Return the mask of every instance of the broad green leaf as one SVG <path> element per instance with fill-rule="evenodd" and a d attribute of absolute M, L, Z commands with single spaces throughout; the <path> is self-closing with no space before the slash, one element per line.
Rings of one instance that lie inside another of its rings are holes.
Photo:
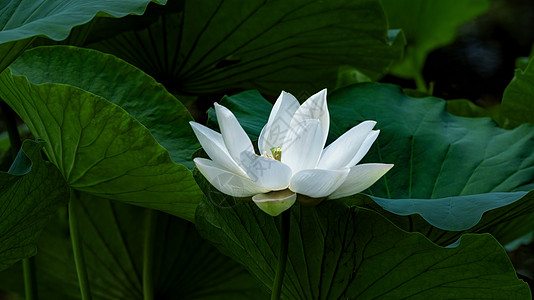
<path fill-rule="evenodd" d="M 44 36 L 57 41 L 67 38 L 72 28 L 88 22 L 96 16 L 115 17 L 121 17 L 131 14 L 143 14 L 147 5 L 152 1 L 146 0 L 98 0 L 89 2 L 82 0 L 67 1 L 63 0 L 5 0 L 0 6 L 0 58 L 0 72 L 4 70 L 7 66 L 31 44 L 33 37 Z M 160 4 L 165 4 L 167 0 L 154 0 L 153 2 Z"/>
<path fill-rule="evenodd" d="M 487 118 L 473 119 L 452 116 L 445 111 L 446 102 L 436 98 L 412 98 L 405 95 L 396 86 L 377 84 L 362 84 L 333 93 L 329 98 L 329 108 L 334 124 L 330 138 L 335 138 L 365 119 L 376 120 L 381 131 L 378 142 L 366 157 L 366 161 L 382 161 L 396 164 L 380 183 L 371 189 L 375 196 L 390 198 L 413 198 L 430 199 L 493 192 L 507 192 L 519 190 L 531 182 L 534 172 L 534 154 L 529 150 L 534 144 L 534 133 L 532 126 L 526 125 L 513 130 L 504 130 Z"/>
<path fill-rule="evenodd" d="M 407 45 L 404 59 L 393 67 L 392 72 L 394 75 L 406 78 L 415 78 L 420 75 L 427 56 L 431 51 L 448 44 L 455 38 L 458 26 L 468 21 L 485 12 L 489 7 L 489 0 L 455 0 L 443 1 L 421 0 L 380 0 L 386 12 L 390 28 L 399 28 L 403 30 L 406 36 L 407 41 Z"/>
<path fill-rule="evenodd" d="M 462 231 L 474 227 L 481 219 L 483 214 L 487 211 L 502 207 L 513 203 L 527 195 L 527 192 L 512 192 L 510 193 L 489 193 L 481 197 L 480 194 L 450 197 L 438 199 L 389 199 L 374 197 L 372 199 L 384 209 L 395 214 L 404 216 L 408 215 L 417 214 L 421 215 L 426 221 L 435 227 L 450 231 Z"/>
<path fill-rule="evenodd" d="M 362 194 L 356 195 L 340 200 L 351 206 L 365 207 L 379 212 L 402 229 L 409 231 L 418 231 L 437 244 L 445 246 L 454 243 L 463 233 L 491 233 L 503 245 L 508 243 L 532 231 L 534 224 L 532 217 L 534 213 L 534 191 L 529 192 L 491 193 L 451 197 L 438 199 L 389 199 L 377 197 L 372 197 Z M 410 205 L 412 201 L 418 204 L 405 207 L 401 207 L 402 203 Z M 378 203 L 382 204 L 386 208 L 394 212 L 385 211 Z M 498 206 L 508 202 L 512 203 L 498 208 Z M 476 206 L 481 203 L 485 206 Z M 412 213 L 421 212 L 421 215 Z M 448 229 L 443 230 L 438 227 Z"/>
<path fill-rule="evenodd" d="M 45 225 L 56 212 L 60 206 L 65 204 L 68 196 L 68 188 L 62 176 L 54 166 L 42 159 L 41 154 L 42 142 L 38 143 L 30 141 L 25 141 L 21 150 L 11 168 L 9 173 L 0 172 L 0 270 L 3 270 L 19 260 L 32 256 L 36 254 L 36 243 L 38 236 Z"/>
<path fill-rule="evenodd" d="M 191 154 L 200 146 L 189 125 L 193 119 L 190 114 L 180 101 L 166 91 L 164 87 L 149 76 L 133 66 L 113 56 L 96 51 L 80 48 L 64 46 L 34 48 L 28 51 L 9 67 L 14 75 L 25 75 L 32 84 L 50 83 L 65 84 L 78 87 L 101 97 L 119 106 L 145 126 L 159 143 L 168 150 L 174 162 L 185 165 L 192 169 Z"/>
<path fill-rule="evenodd" d="M 486 232 L 498 229 L 508 235 L 497 235 L 499 240 L 512 240 L 523 235 L 533 222 L 529 215 L 534 208 L 530 195 L 523 192 L 509 193 L 515 191 L 529 191 L 534 175 L 534 154 L 530 149 L 534 148 L 534 131 L 532 126 L 524 125 L 514 130 L 504 130 L 488 119 L 471 119 L 452 116 L 445 111 L 445 101 L 435 98 L 414 98 L 404 95 L 399 88 L 391 85 L 367 83 L 344 88 L 328 96 L 328 103 L 331 119 L 329 142 L 364 120 L 374 120 L 378 122 L 376 128 L 381 130 L 379 138 L 365 158 L 364 162 L 394 163 L 395 167 L 366 192 L 379 202 L 394 206 L 396 201 L 410 204 L 409 208 L 403 207 L 405 213 L 418 213 L 431 223 L 445 230 L 464 230 L 479 219 L 481 214 L 486 212 L 478 226 L 471 228 L 469 232 Z M 271 106 L 259 93 L 249 91 L 230 97 L 226 97 L 220 102 L 234 112 L 240 122 L 252 138 L 256 138 L 267 119 Z M 450 233 L 431 227 L 418 216 L 400 217 L 387 213 L 369 201 L 361 200 L 362 204 L 369 205 L 385 214 L 403 229 L 424 232 L 433 240 L 442 244 L 455 241 L 461 232 Z M 500 230 L 521 216 L 526 223 L 513 229 Z M 213 124 L 215 115 L 211 112 L 209 124 Z M 474 200 L 480 207 L 471 206 Z M 460 218 L 463 226 L 458 228 Z M 491 210 L 506 204 L 501 209 Z"/>
<path fill-rule="evenodd" d="M 259 88 L 264 92 L 273 93 L 283 89 L 298 92 L 319 88 L 318 84 L 334 87 L 339 66 L 347 66 L 355 68 L 372 79 L 380 78 L 387 70 L 392 61 L 396 60 L 400 54 L 400 47 L 394 47 L 389 44 L 387 24 L 383 10 L 377 0 L 344 0 L 322 1 L 317 0 L 265 1 L 256 0 L 243 2 L 238 0 L 187 0 L 154 12 L 156 21 L 153 14 L 139 19 L 134 29 L 87 46 L 116 55 L 137 66 L 163 83 L 173 92 L 196 95 L 218 93 L 236 89 Z"/>
<path fill-rule="evenodd" d="M 459 299 L 471 298 L 478 299 L 529 299 L 530 293 L 527 284 L 517 279 L 515 272 L 502 246 L 491 235 L 464 235 L 458 246 L 451 248 L 437 246 L 420 234 L 402 231 L 379 214 L 363 208 L 350 208 L 337 201 L 331 201 L 313 208 L 296 205 L 292 207 L 289 240 L 289 251 L 282 293 L 284 299 Z M 280 245 L 280 228 L 276 219 L 264 213 L 251 203 L 239 202 L 229 208 L 221 208 L 206 200 L 199 205 L 196 224 L 203 236 L 210 240 L 224 253 L 241 263 L 263 282 L 267 288 L 271 288 L 275 273 Z"/>
<path fill-rule="evenodd" d="M 513 128 L 524 123 L 534 123 L 534 57 L 531 57 L 528 64 L 524 70 L 516 69 L 514 78 L 512 80 L 505 90 L 503 96 L 501 108 L 502 112 L 507 118 L 507 122 L 501 123 L 504 127 Z"/>
<path fill-rule="evenodd" d="M 156 222 L 153 234 L 152 278 L 154 285 L 154 299 L 261 299 L 265 298 L 260 286 L 240 265 L 224 256 L 200 237 L 191 223 L 163 213 L 153 211 L 152 221 Z M 148 210 L 82 194 L 78 200 L 80 205 L 76 211 L 83 245 L 84 256 L 89 273 L 90 287 L 94 299 L 125 300 L 143 299 L 142 283 L 144 240 L 148 231 L 147 224 Z M 39 253 L 36 257 L 40 296 L 44 299 L 80 299 L 80 296 L 69 237 L 66 215 L 60 215 L 49 229 L 44 232 L 39 243 Z M 11 289 L 1 283 L 4 277 L 17 272 L 15 268 L 0 273 L 0 287 L 21 293 L 21 290 Z"/>
<path fill-rule="evenodd" d="M 30 80 L 25 76 L 13 75 L 8 68 L 0 76 L 0 97 L 12 107 L 28 126 L 34 135 L 47 141 L 45 149 L 51 162 L 55 164 L 72 188 L 106 198 L 165 211 L 189 220 L 193 219 L 195 209 L 200 198 L 200 192 L 187 168 L 172 161 L 168 151 L 159 144 L 147 128 L 155 122 L 150 114 L 165 116 L 161 121 L 174 123 L 174 119 L 167 116 L 183 117 L 183 106 L 177 105 L 173 111 L 168 104 L 177 103 L 172 96 L 165 94 L 162 87 L 149 80 L 132 83 L 142 86 L 147 86 L 148 91 L 155 91 L 154 96 L 161 96 L 161 102 L 157 102 L 159 98 L 151 101 L 148 107 L 144 107 L 145 102 L 135 102 L 139 107 L 136 111 L 146 110 L 147 117 L 141 120 L 150 124 L 142 124 L 124 109 L 95 94 L 70 85 L 58 83 L 43 83 L 34 77 L 37 72 L 29 74 Z M 116 73 L 117 79 L 110 73 L 102 74 L 87 72 L 92 75 L 94 84 L 105 81 L 97 76 L 115 80 L 108 87 L 119 87 L 113 91 L 117 93 L 116 100 L 123 96 L 134 97 L 136 94 L 127 94 L 124 90 L 133 89 L 131 84 L 120 81 L 121 73 Z M 76 70 L 58 67 L 54 72 L 72 73 Z M 136 73 L 137 69 L 124 67 L 118 71 Z M 159 109 L 169 109 L 168 114 L 154 113 Z M 103 60 L 114 67 L 121 63 Z M 92 58 L 87 55 L 76 58 L 80 60 Z M 141 74 L 134 75 L 130 78 L 142 78 Z M 161 127 L 156 127 L 155 132 L 161 133 Z M 174 128 L 167 128 L 170 134 Z M 145 100 L 149 97 L 138 95 Z M 151 89 L 151 84 L 157 85 Z"/>
<path fill-rule="evenodd" d="M 4 70 L 8 66 L 32 44 L 33 38 L 26 39 L 4 43 L 0 44 L 0 72 Z"/>

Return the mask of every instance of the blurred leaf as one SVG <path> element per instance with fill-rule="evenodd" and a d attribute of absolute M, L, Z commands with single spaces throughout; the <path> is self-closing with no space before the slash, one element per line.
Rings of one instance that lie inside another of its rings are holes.
<path fill-rule="evenodd" d="M 501 108 L 502 112 L 507 118 L 507 122 L 501 123 L 505 128 L 514 128 L 524 123 L 534 123 L 534 57 L 531 57 L 528 64 L 524 70 L 516 69 L 514 78 L 512 80 L 505 90 L 503 96 Z"/>
<path fill-rule="evenodd" d="M 65 204 L 68 196 L 68 188 L 61 175 L 55 167 L 41 158 L 41 150 L 44 144 L 30 141 L 25 141 L 22 148 L 8 173 L 0 172 L 0 270 L 3 270 L 19 260 L 30 257 L 36 254 L 36 241 L 43 228 L 60 206 Z"/>
<path fill-rule="evenodd" d="M 156 223 L 153 240 L 153 280 L 156 299 L 260 299 L 265 298 L 262 290 L 254 278 L 238 264 L 224 256 L 200 237 L 191 223 L 163 213 L 151 212 L 156 214 L 153 219 Z M 143 243 L 147 230 L 146 222 L 148 210 L 101 199 L 82 193 L 77 201 L 81 204 L 77 213 L 85 258 L 88 269 L 91 291 L 94 299 L 125 300 L 144 299 L 142 291 L 143 253 Z M 80 299 L 80 296 L 69 236 L 66 214 L 58 217 L 50 228 L 45 231 L 39 242 L 39 254 L 36 258 L 39 283 L 40 299 Z M 4 278 L 16 273 L 18 269 L 14 268 L 0 273 L 0 287 L 21 293 L 22 291 L 3 285 Z"/>
<path fill-rule="evenodd" d="M 352 209 L 336 201 L 328 201 L 315 208 L 292 206 L 288 260 L 282 293 L 284 299 L 441 299 L 445 298 L 460 299 L 468 298 L 487 299 L 503 298 L 518 299 L 529 299 L 530 293 L 527 284 L 517 279 L 515 272 L 502 246 L 490 235 L 464 235 L 456 248 L 444 248 L 437 246 L 420 234 L 404 232 L 375 212 L 365 209 Z M 269 288 L 272 286 L 277 264 L 281 230 L 276 219 L 262 212 L 253 204 L 240 202 L 229 208 L 221 208 L 204 199 L 197 212 L 197 226 L 202 234 L 216 245 L 220 250 L 245 266 Z"/>
<path fill-rule="evenodd" d="M 151 1 L 147 0 L 94 0 L 89 2 L 81 0 L 66 1 L 62 0 L 5 0 L 0 6 L 0 73 L 28 47 L 36 36 L 44 36 L 57 41 L 67 38 L 72 28 L 88 22 L 96 16 L 121 17 L 131 14 L 142 14 Z M 157 3 L 165 4 L 167 0 L 152 0 Z"/>
<path fill-rule="evenodd" d="M 446 108 L 448 112 L 452 114 L 457 116 L 468 117 L 491 117 L 491 112 L 483 107 L 478 106 L 471 101 L 467 99 L 455 99 L 446 101 Z"/>
<path fill-rule="evenodd" d="M 534 57 L 534 44 L 531 49 L 531 51 L 528 57 L 518 57 L 516 60 L 515 64 L 516 68 L 518 68 L 524 71 L 526 68 L 530 60 L 530 58 Z"/>
<path fill-rule="evenodd" d="M 341 67 L 339 71 L 338 72 L 338 79 L 335 90 L 336 89 L 347 86 L 352 84 L 364 82 L 371 82 L 372 80 L 364 74 L 358 71 L 357 69 L 348 67 Z"/>
<path fill-rule="evenodd" d="M 47 141 L 45 149 L 50 161 L 56 165 L 72 188 L 106 198 L 165 211 L 192 221 L 201 194 L 187 168 L 172 161 L 169 152 L 157 142 L 175 149 L 173 158 L 182 163 L 188 155 L 180 150 L 180 146 L 186 149 L 192 146 L 186 142 L 192 139 L 187 122 L 191 119 L 185 108 L 160 85 L 137 69 L 108 55 L 89 50 L 79 50 L 67 47 L 58 47 L 47 49 L 36 49 L 28 52 L 21 61 L 13 65 L 13 72 L 20 72 L 28 76 L 12 75 L 9 68 L 0 75 L 0 96 L 12 107 L 28 126 L 34 135 Z M 67 85 L 62 82 L 78 83 L 90 91 L 86 91 L 75 86 Z M 70 79 L 57 82 L 46 82 L 62 78 L 56 73 L 61 73 Z M 88 63 L 83 67 L 86 71 L 76 75 L 82 62 Z M 178 140 L 182 145 L 176 145 L 172 138 L 184 138 Z M 73 64 L 59 58 L 56 54 L 62 55 Z M 124 106 L 128 111 L 111 102 L 112 100 Z M 53 67 L 51 72 L 47 67 L 47 62 Z M 26 61 L 31 67 L 22 67 Z M 35 54 L 35 60 L 30 59 Z"/>
<path fill-rule="evenodd" d="M 448 44 L 453 41 L 456 35 L 457 28 L 462 24 L 486 12 L 489 7 L 489 0 L 458 0 L 442 1 L 420 0 L 380 0 L 386 12 L 390 28 L 400 28 L 404 31 L 407 41 L 407 46 L 404 59 L 394 66 L 392 70 L 392 74 L 404 78 L 415 78 L 420 75 L 427 56 L 431 51 Z"/>
<path fill-rule="evenodd" d="M 380 78 L 392 62 L 398 58 L 401 49 L 389 44 L 387 25 L 383 10 L 377 0 L 342 0 L 326 1 L 293 0 L 289 1 L 189 0 L 171 7 L 165 11 L 157 10 L 158 17 L 156 22 L 152 22 L 155 16 L 151 15 L 138 19 L 138 24 L 145 24 L 145 28 L 129 31 L 87 46 L 114 54 L 139 67 L 167 86 L 171 92 L 196 95 L 217 93 L 237 89 L 258 88 L 267 93 L 277 93 L 282 89 L 299 92 L 326 86 L 334 87 L 338 68 L 345 65 L 355 68 L 372 79 Z"/>
<path fill-rule="evenodd" d="M 342 66 L 338 71 L 338 77 L 335 89 L 347 86 L 352 84 L 372 81 L 372 79 L 367 76 L 354 67 L 346 66 Z M 389 42 L 391 46 L 396 51 L 390 51 L 390 55 L 398 55 L 391 61 L 390 66 L 396 61 L 401 59 L 403 55 L 405 44 L 406 46 L 406 38 L 401 30 L 389 30 L 388 33 Z"/>
<path fill-rule="evenodd" d="M 529 57 L 518 57 L 516 60 L 515 64 L 516 68 L 520 69 L 524 71 L 528 65 L 529 61 Z"/>
<path fill-rule="evenodd" d="M 491 107 L 484 108 L 475 104 L 471 101 L 466 99 L 456 99 L 452 100 L 446 100 L 446 108 L 448 112 L 454 115 L 464 117 L 477 118 L 488 117 L 493 119 L 496 123 L 501 124 L 507 122 L 505 117 L 502 113 L 500 105 L 496 105 Z"/>
<path fill-rule="evenodd" d="M 431 223 L 447 230 L 464 230 L 485 212 L 481 223 L 468 231 L 481 232 L 506 231 L 506 235 L 496 235 L 499 240 L 512 240 L 523 235 L 534 221 L 530 215 L 534 209 L 534 202 L 530 201 L 531 194 L 527 197 L 525 192 L 509 193 L 515 191 L 528 191 L 534 177 L 534 154 L 530 149 L 534 149 L 534 131 L 532 126 L 523 126 L 511 131 L 502 129 L 489 119 L 472 119 L 453 116 L 446 112 L 444 100 L 433 98 L 413 98 L 403 94 L 400 88 L 390 85 L 371 83 L 365 83 L 341 89 L 329 95 L 328 102 L 331 119 L 329 142 L 364 120 L 376 120 L 381 133 L 377 141 L 362 162 L 377 162 L 394 163 L 395 167 L 365 193 L 382 204 L 391 201 L 391 205 L 397 201 L 410 204 L 402 208 L 421 215 Z M 250 91 L 230 97 L 226 97 L 220 102 L 232 111 L 252 138 L 257 137 L 268 116 L 272 106 L 258 92 Z M 441 244 L 453 243 L 462 232 L 448 232 L 432 227 L 419 216 L 400 217 L 386 212 L 369 200 L 363 199 L 361 205 L 370 206 L 384 214 L 405 230 L 422 232 Z M 516 226 L 515 218 L 523 218 L 525 226 Z M 209 124 L 213 125 L 215 115 L 211 111 Z M 464 227 L 458 227 L 460 218 Z M 509 224 L 515 227 L 504 230 Z M 473 201 L 481 206 L 473 206 Z"/>

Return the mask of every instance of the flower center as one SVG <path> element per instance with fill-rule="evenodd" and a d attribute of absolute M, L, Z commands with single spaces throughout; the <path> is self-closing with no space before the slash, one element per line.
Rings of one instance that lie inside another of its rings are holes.
<path fill-rule="evenodd" d="M 270 157 L 268 158 L 274 159 L 280 161 L 281 161 L 282 150 L 281 147 L 274 147 L 270 149 L 272 155 L 268 154 L 265 150 L 263 156 Z"/>
<path fill-rule="evenodd" d="M 274 147 L 270 149 L 270 150 L 272 154 L 274 159 L 280 161 L 281 161 L 282 150 L 281 147 Z"/>

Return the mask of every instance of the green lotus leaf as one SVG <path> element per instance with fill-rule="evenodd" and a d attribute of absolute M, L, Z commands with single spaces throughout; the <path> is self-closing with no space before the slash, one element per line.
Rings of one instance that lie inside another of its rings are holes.
<path fill-rule="evenodd" d="M 302 207 L 298 204 L 292 207 L 288 251 L 288 259 L 282 292 L 283 299 L 439 299 L 444 298 L 463 299 L 467 298 L 488 299 L 502 298 L 519 299 L 529 299 L 530 292 L 527 284 L 517 279 L 515 272 L 502 246 L 489 234 L 478 235 L 464 234 L 456 247 L 444 248 L 436 245 L 419 233 L 409 233 L 401 230 L 378 213 L 362 208 L 351 208 L 338 201 L 328 201 L 316 207 Z M 229 202 L 224 199 L 224 195 L 209 192 L 198 208 L 196 224 L 202 235 L 211 241 L 224 253 L 242 264 L 268 288 L 272 287 L 280 246 L 280 228 L 278 220 L 264 213 L 251 203 Z M 209 185 L 199 173 L 197 179 L 204 190 L 210 191 Z M 226 202 L 227 206 L 215 205 Z"/>
<path fill-rule="evenodd" d="M 531 150 L 534 146 L 534 132 L 532 125 L 524 125 L 512 130 L 503 130 L 488 118 L 472 119 L 453 116 L 446 112 L 445 101 L 435 98 L 413 98 L 406 95 L 396 86 L 374 83 L 364 83 L 338 90 L 327 97 L 331 120 L 329 143 L 363 120 L 377 120 L 376 128 L 382 130 L 377 141 L 362 162 L 375 162 L 394 163 L 395 167 L 365 193 L 385 208 L 401 214 L 419 214 L 424 220 L 416 215 L 400 218 L 394 214 L 389 214 L 369 199 L 365 200 L 358 196 L 360 203 L 382 212 L 403 229 L 419 231 L 428 235 L 432 240 L 446 245 L 457 240 L 461 232 L 451 233 L 447 231 L 468 230 L 472 232 L 487 232 L 512 222 L 514 218 L 524 216 L 525 226 L 518 226 L 513 230 L 498 230 L 508 235 L 497 235 L 499 241 L 510 241 L 523 235 L 531 223 L 529 215 L 534 208 L 529 191 L 534 172 L 534 154 Z M 256 138 L 265 122 L 272 106 L 257 92 L 249 91 L 230 97 L 226 97 L 220 102 L 233 111 L 240 122 L 252 138 Z M 214 114 L 210 111 L 208 124 L 214 124 Z M 429 223 L 440 228 L 429 227 Z M 475 224 L 481 224 L 470 229 Z"/>
<path fill-rule="evenodd" d="M 113 56 L 92 50 L 67 46 L 37 47 L 28 51 L 9 67 L 14 75 L 24 75 L 34 84 L 50 83 L 65 84 L 77 87 L 101 97 L 119 106 L 144 125 L 161 145 L 168 150 L 174 162 L 193 168 L 191 154 L 200 146 L 189 125 L 193 119 L 182 103 L 166 91 L 162 85 L 137 68 Z"/>
<path fill-rule="evenodd" d="M 25 141 L 22 148 L 8 173 L 0 172 L 0 270 L 3 270 L 19 260 L 33 256 L 37 251 L 36 246 L 37 238 L 47 222 L 54 216 L 59 207 L 66 204 L 69 192 L 68 187 L 56 167 L 49 163 L 44 161 L 41 155 L 41 150 L 44 143 L 40 142 Z"/>
<path fill-rule="evenodd" d="M 193 95 L 219 93 L 235 89 L 259 88 L 264 92 L 277 94 L 281 88 L 297 93 L 316 89 L 319 82 L 335 87 L 339 67 L 345 66 L 354 68 L 372 79 L 377 79 L 384 75 L 392 62 L 398 59 L 402 49 L 391 43 L 400 32 L 389 32 L 384 13 L 378 0 L 344 0 L 322 1 L 315 0 L 269 1 L 252 0 L 245 3 L 238 0 L 211 1 L 207 0 L 188 0 L 169 4 L 165 10 L 157 9 L 137 20 L 130 30 L 92 43 L 86 46 L 113 54 L 137 66 L 164 84 L 174 93 Z"/>
<path fill-rule="evenodd" d="M 81 50 L 65 47 L 56 47 L 58 53 L 67 55 L 66 59 L 108 64 L 108 68 L 86 66 L 85 81 L 74 75 L 81 69 L 58 58 L 48 49 L 36 49 L 28 52 L 19 63 L 14 64 L 13 72 L 20 71 L 22 75 L 15 75 L 8 69 L 0 75 L 0 97 L 9 104 L 28 126 L 34 135 L 46 141 L 45 150 L 51 162 L 56 165 L 70 186 L 75 189 L 102 197 L 165 211 L 192 221 L 200 196 L 200 192 L 187 168 L 174 162 L 172 158 L 182 162 L 186 160 L 188 150 L 183 151 L 172 141 L 172 137 L 182 137 L 181 142 L 185 140 L 183 149 L 190 149 L 188 131 L 184 126 L 191 118 L 183 106 L 152 79 L 135 68 L 104 54 L 89 50 Z M 90 91 L 64 83 L 53 75 L 47 75 L 46 65 L 36 63 L 30 69 L 22 67 L 26 63 L 30 63 L 33 55 L 40 59 L 48 58 L 47 62 L 56 67 L 53 73 L 73 74 L 70 83 L 77 83 Z M 173 158 L 161 144 L 175 150 Z M 124 77 L 138 81 L 123 82 Z M 124 106 L 120 107 L 105 96 Z M 170 138 L 162 138 L 168 131 Z M 106 87 L 112 89 L 104 93 Z M 103 84 L 109 79 L 108 85 Z"/>
<path fill-rule="evenodd" d="M 531 57 L 528 64 L 524 70 L 516 69 L 514 78 L 512 80 L 505 90 L 503 96 L 501 108 L 502 112 L 507 119 L 507 120 L 500 123 L 507 128 L 513 128 L 525 123 L 534 124 L 534 86 L 533 82 L 534 78 L 534 57 Z"/>
<path fill-rule="evenodd" d="M 167 214 L 107 200 L 81 193 L 75 209 L 89 280 L 89 284 L 93 299 L 143 299 L 143 277 L 145 240 L 148 233 L 152 234 L 151 242 L 152 254 L 149 258 L 152 270 L 151 277 L 154 299 L 265 299 L 267 295 L 253 277 L 237 263 L 222 255 L 207 242 L 200 237 L 193 224 Z M 38 245 L 39 253 L 36 257 L 36 265 L 40 299 L 80 299 L 80 295 L 69 234 L 66 211 L 62 211 L 42 234 Z M 15 276 L 20 272 L 16 266 L 0 273 L 0 288 L 22 294 L 22 277 Z M 153 224 L 149 226 L 149 216 Z"/>
<path fill-rule="evenodd" d="M 87 23 L 96 16 L 117 17 L 119 18 L 131 14 L 143 14 L 147 6 L 152 1 L 146 0 L 98 0 L 89 2 L 81 0 L 70 1 L 58 0 L 5 0 L 0 7 L 0 58 L 0 72 L 4 70 L 10 63 L 28 47 L 36 36 L 44 36 L 57 41 L 67 38 L 73 27 Z M 165 4 L 167 0 L 152 0 L 159 4 Z"/>

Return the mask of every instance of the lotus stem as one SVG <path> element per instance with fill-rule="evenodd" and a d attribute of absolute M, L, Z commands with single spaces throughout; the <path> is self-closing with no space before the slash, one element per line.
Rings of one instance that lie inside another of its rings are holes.
<path fill-rule="evenodd" d="M 152 278 L 153 270 L 153 263 L 154 241 L 154 237 L 156 230 L 156 216 L 157 212 L 152 209 L 147 209 L 146 214 L 145 236 L 144 240 L 143 259 L 143 300 L 154 300 L 154 293 L 153 276 Z"/>
<path fill-rule="evenodd" d="M 33 257 L 22 260 L 23 268 L 24 283 L 25 297 L 26 300 L 37 300 L 38 298 L 37 284 L 36 275 L 35 258 Z"/>
<path fill-rule="evenodd" d="M 280 299 L 283 282 L 287 260 L 288 251 L 290 224 L 291 215 L 290 208 L 282 213 L 281 217 L 280 248 L 280 252 L 278 261 L 278 265 L 272 289 L 271 300 L 278 300 Z"/>
<path fill-rule="evenodd" d="M 77 219 L 76 206 L 80 204 L 73 189 L 71 189 L 70 194 L 70 200 L 68 205 L 69 219 L 69 226 L 71 239 L 73 250 L 75 265 L 79 283 L 81 296 L 81 300 L 90 300 L 92 299 L 87 271 L 83 254 L 83 250 L 79 234 L 78 221 Z"/>

